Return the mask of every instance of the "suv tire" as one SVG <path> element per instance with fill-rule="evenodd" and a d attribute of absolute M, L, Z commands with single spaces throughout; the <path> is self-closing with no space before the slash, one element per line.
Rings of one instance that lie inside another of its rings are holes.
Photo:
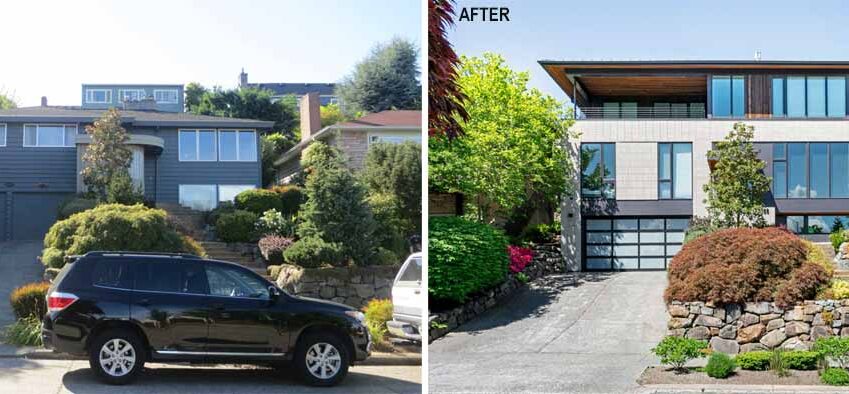
<path fill-rule="evenodd" d="M 332 386 L 338 384 L 347 374 L 350 362 L 349 349 L 339 337 L 331 333 L 317 333 L 307 335 L 299 342 L 294 355 L 293 364 L 304 382 L 314 386 Z"/>
<path fill-rule="evenodd" d="M 100 380 L 107 384 L 122 385 L 129 383 L 135 379 L 143 368 L 145 360 L 145 349 L 143 343 L 136 333 L 126 329 L 109 329 L 99 334 L 91 344 L 89 350 L 89 360 L 90 366 Z"/>

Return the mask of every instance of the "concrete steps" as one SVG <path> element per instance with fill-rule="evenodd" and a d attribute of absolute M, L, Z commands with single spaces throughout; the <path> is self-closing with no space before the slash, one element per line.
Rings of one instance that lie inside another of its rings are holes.
<path fill-rule="evenodd" d="M 209 241 L 200 242 L 202 247 L 206 250 L 208 258 L 218 260 L 236 263 L 245 267 L 268 279 L 272 279 L 267 274 L 267 267 L 262 261 L 258 261 L 253 255 L 245 255 L 238 251 L 233 249 L 227 244 L 223 242 Z"/>

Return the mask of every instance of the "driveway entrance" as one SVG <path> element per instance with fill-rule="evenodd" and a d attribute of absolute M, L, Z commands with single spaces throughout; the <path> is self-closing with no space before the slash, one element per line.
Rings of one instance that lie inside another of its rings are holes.
<path fill-rule="evenodd" d="M 667 319 L 662 293 L 666 285 L 666 272 L 575 273 L 540 278 L 511 299 L 431 344 L 429 348 L 429 392 L 569 392 L 620 393 L 637 389 L 636 379 L 646 365 L 659 363 L 649 351 L 665 336 Z"/>
<path fill-rule="evenodd" d="M 41 280 L 43 273 L 43 265 L 36 259 L 43 247 L 41 241 L 9 241 L 0 243 L 0 328 L 15 321 L 9 301 L 9 295 L 14 288 L 27 283 Z"/>

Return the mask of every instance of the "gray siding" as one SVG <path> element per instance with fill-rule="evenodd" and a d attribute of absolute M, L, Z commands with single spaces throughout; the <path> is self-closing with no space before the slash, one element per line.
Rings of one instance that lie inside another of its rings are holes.
<path fill-rule="evenodd" d="M 76 147 L 45 148 L 23 147 L 23 123 L 8 123 L 7 128 L 7 143 L 5 147 L 0 147 L 0 192 L 11 191 L 67 192 L 72 193 L 76 191 Z"/>

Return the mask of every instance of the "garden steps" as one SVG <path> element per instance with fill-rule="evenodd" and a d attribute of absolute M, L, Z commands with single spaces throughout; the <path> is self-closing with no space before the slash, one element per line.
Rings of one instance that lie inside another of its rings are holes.
<path fill-rule="evenodd" d="M 833 261 L 836 255 L 833 245 L 829 242 L 814 242 L 814 244 L 822 250 L 829 261 Z"/>

